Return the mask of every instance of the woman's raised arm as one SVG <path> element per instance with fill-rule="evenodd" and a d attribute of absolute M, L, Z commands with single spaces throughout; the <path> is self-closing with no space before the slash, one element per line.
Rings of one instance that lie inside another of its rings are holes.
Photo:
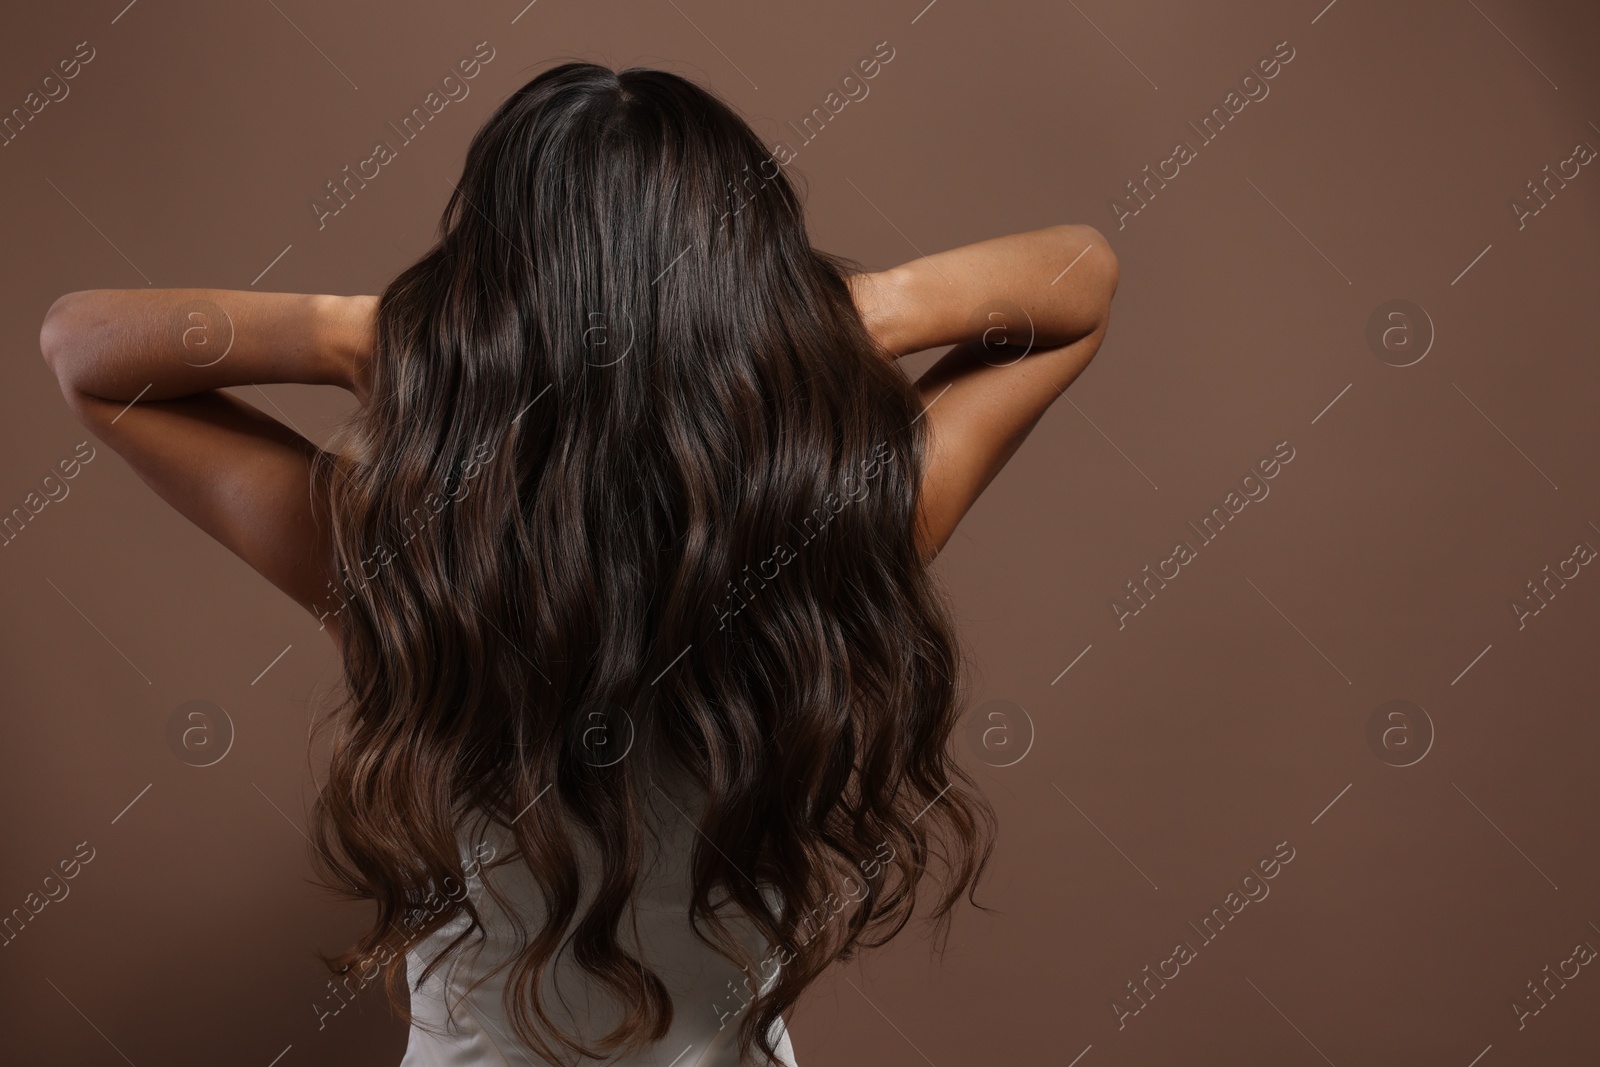
<path fill-rule="evenodd" d="M 988 240 L 925 257 L 879 273 L 854 276 L 849 280 L 864 322 L 889 359 L 943 345 L 955 346 L 917 381 L 930 427 L 931 449 L 923 486 L 921 543 L 930 559 L 944 545 L 963 516 L 1047 410 L 1092 359 L 1105 335 L 1119 278 L 1118 262 L 1103 234 L 1089 226 L 1065 225 Z"/>
<path fill-rule="evenodd" d="M 337 385 L 364 398 L 376 298 L 183 289 L 179 290 L 95 290 L 67 294 L 53 304 L 41 328 L 40 347 L 72 412 L 99 439 L 122 455 L 141 478 L 171 505 L 320 618 L 334 570 L 327 518 L 310 484 L 315 445 L 223 387 L 284 382 Z"/>
<path fill-rule="evenodd" d="M 203 289 L 79 290 L 56 299 L 41 326 L 40 349 L 64 389 L 107 400 L 165 400 L 231 386 L 288 382 L 341 386 L 362 396 L 376 298 Z"/>

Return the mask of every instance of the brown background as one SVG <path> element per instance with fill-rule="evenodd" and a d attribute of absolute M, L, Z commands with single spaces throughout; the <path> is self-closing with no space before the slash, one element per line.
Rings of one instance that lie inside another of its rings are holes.
<path fill-rule="evenodd" d="M 1589 566 L 1520 631 L 1510 604 L 1543 569 L 1600 540 L 1595 389 L 1597 167 L 1589 166 L 1519 231 L 1509 200 L 1581 140 L 1600 147 L 1593 6 L 1489 0 L 1175 3 L 902 2 L 577 4 L 571 0 L 443 5 L 112 1 L 9 10 L 0 44 L 0 109 L 10 110 L 84 39 L 97 55 L 0 157 L 5 280 L 2 510 L 19 505 L 83 437 L 37 355 L 36 328 L 52 297 L 70 289 L 158 285 L 373 293 L 426 247 L 468 138 L 502 96 L 560 56 L 666 66 L 719 88 L 775 141 L 884 40 L 895 58 L 800 156 L 817 243 L 876 267 L 1002 232 L 1084 220 L 1110 236 L 1124 271 L 1109 343 L 968 517 L 941 563 L 977 667 L 973 698 L 1016 703 L 983 745 L 960 743 L 1004 820 L 988 915 L 965 910 L 942 962 L 916 934 L 820 983 L 791 1020 L 800 1064 L 1169 1064 L 1592 1064 L 1600 1034 L 1600 971 L 1589 965 L 1520 1031 L 1511 1003 L 1583 941 L 1600 948 L 1594 756 L 1600 576 Z M 105 447 L 0 555 L 5 624 L 0 912 L 17 907 L 82 840 L 96 857 L 0 954 L 0 1061 L 80 1064 L 394 1064 L 405 1040 L 372 990 L 318 1031 L 313 1005 L 327 992 L 313 949 L 333 950 L 362 918 L 307 884 L 308 722 L 338 666 L 310 617 L 168 509 Z M 497 52 L 470 89 L 319 232 L 308 203 L 483 40 Z M 1296 456 L 1223 534 L 1119 631 L 1108 603 L 1283 440 Z M 1228 129 L 1120 231 L 1108 205 L 1283 40 L 1296 56 Z M 1402 369 L 1378 359 L 1363 336 L 1374 309 L 1398 297 L 1422 305 L 1437 335 L 1425 359 Z M 168 718 L 192 698 L 223 706 L 237 735 L 221 762 L 193 768 L 168 748 Z M 1283 841 L 1296 856 L 1213 944 L 1200 944 L 1196 923 Z M 321 440 L 348 398 L 308 387 L 242 391 Z M 1112 1003 L 1186 938 L 1195 958 L 1120 1031 Z M 1427 710 L 1393 746 L 1369 746 L 1367 720 L 1393 698 Z"/>

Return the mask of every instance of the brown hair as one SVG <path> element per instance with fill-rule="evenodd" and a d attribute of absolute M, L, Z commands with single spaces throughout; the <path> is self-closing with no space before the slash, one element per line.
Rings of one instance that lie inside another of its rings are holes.
<path fill-rule="evenodd" d="M 664 71 L 564 64 L 537 76 L 500 106 L 473 141 L 435 246 L 381 294 L 370 400 L 348 427 L 350 447 L 318 473 L 334 522 L 347 693 L 332 727 L 331 763 L 315 809 L 315 836 L 329 884 L 378 906 L 370 929 L 331 964 L 348 970 L 383 948 L 390 999 L 406 1018 L 404 947 L 463 913 L 480 929 L 473 898 L 438 890 L 466 880 L 457 834 L 473 810 L 509 829 L 545 900 L 545 920 L 515 957 L 506 1006 L 521 1039 L 548 1059 L 612 1056 L 664 1037 L 674 1009 L 662 980 L 620 940 L 643 859 L 649 760 L 599 758 L 596 748 L 634 730 L 633 745 L 675 764 L 705 795 L 690 867 L 695 932 L 739 967 L 759 967 L 725 919 L 746 916 L 782 961 L 777 981 L 742 1013 L 741 1050 L 772 1055 L 771 1026 L 829 964 L 894 937 L 913 914 L 919 883 L 936 862 L 945 876 L 931 914 L 941 935 L 963 894 L 970 900 L 992 849 L 993 812 L 945 749 L 959 715 L 959 654 L 946 605 L 915 545 L 926 428 L 912 386 L 875 352 L 845 286 L 846 264 L 810 247 L 796 191 L 745 123 L 712 93 Z M 560 1030 L 546 1012 L 537 983 L 566 946 L 595 986 L 627 1007 L 621 1027 L 592 1042 Z M 574 832 L 600 847 L 597 894 L 583 911 Z M 879 874 L 860 902 L 838 908 L 840 883 L 871 868 Z"/>

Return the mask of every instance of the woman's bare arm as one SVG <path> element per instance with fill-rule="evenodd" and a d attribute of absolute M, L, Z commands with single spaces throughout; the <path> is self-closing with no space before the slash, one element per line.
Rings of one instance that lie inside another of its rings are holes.
<path fill-rule="evenodd" d="M 172 505 L 314 614 L 333 575 L 328 525 L 311 492 L 311 465 L 318 449 L 287 426 L 221 389 L 238 385 L 292 382 L 340 386 L 365 397 L 375 298 L 186 289 L 180 290 L 94 290 L 66 294 L 53 304 L 41 326 L 40 347 L 72 411 L 93 434 L 121 454 L 147 484 Z"/>
<path fill-rule="evenodd" d="M 989 240 L 932 255 L 881 272 L 855 276 L 849 280 L 864 321 L 888 359 L 944 345 L 955 346 L 917 381 L 930 429 L 931 449 L 924 482 L 920 538 L 925 555 L 931 558 L 947 542 L 954 528 L 1049 407 L 1086 366 L 1103 341 L 1119 276 L 1118 263 L 1104 236 L 1090 226 L 1066 225 Z"/>
<path fill-rule="evenodd" d="M 363 388 L 376 298 L 204 289 L 89 290 L 65 294 L 54 302 L 41 326 L 41 351 L 63 387 L 90 397 L 127 402 L 173 399 L 231 386 L 288 382 L 338 386 L 357 391 Z"/>

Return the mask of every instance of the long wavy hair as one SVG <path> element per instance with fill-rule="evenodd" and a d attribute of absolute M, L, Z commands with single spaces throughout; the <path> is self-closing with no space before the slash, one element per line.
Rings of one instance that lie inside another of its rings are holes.
<path fill-rule="evenodd" d="M 741 1013 L 740 1053 L 773 1057 L 775 1021 L 831 963 L 888 941 L 911 919 L 925 874 L 939 887 L 929 918 L 942 946 L 953 907 L 972 896 L 993 849 L 993 811 L 946 749 L 962 709 L 961 656 L 947 605 L 916 545 L 926 427 L 912 386 L 876 349 L 851 300 L 848 263 L 812 248 L 792 181 L 731 107 L 689 80 L 660 70 L 567 63 L 536 76 L 501 105 L 473 139 L 434 247 L 387 286 L 379 302 L 370 396 L 318 469 L 342 580 L 330 587 L 346 673 L 313 822 L 323 878 L 341 893 L 377 903 L 370 929 L 328 964 L 341 973 L 383 974 L 391 1003 L 409 1021 L 404 949 L 466 912 L 468 933 L 483 929 L 473 897 L 446 891 L 470 878 L 456 837 L 470 811 L 506 828 L 533 876 L 547 906 L 509 971 L 505 1006 L 521 1040 L 548 1059 L 601 1058 L 645 1047 L 666 1035 L 674 1007 L 664 981 L 623 939 L 646 848 L 650 752 L 681 770 L 705 798 L 693 854 L 690 923 L 701 940 L 747 971 L 758 963 L 728 925 L 741 915 L 783 954 L 777 980 Z M 590 983 L 625 1007 L 619 1027 L 596 1039 L 564 1031 L 547 1012 L 538 982 L 568 947 Z M 597 725 L 636 731 L 628 758 L 596 759 Z M 840 880 L 882 865 L 877 886 L 841 912 Z M 603 862 L 588 872 L 578 863 L 574 834 L 597 843 Z M 812 937 L 815 915 L 839 913 Z"/>

